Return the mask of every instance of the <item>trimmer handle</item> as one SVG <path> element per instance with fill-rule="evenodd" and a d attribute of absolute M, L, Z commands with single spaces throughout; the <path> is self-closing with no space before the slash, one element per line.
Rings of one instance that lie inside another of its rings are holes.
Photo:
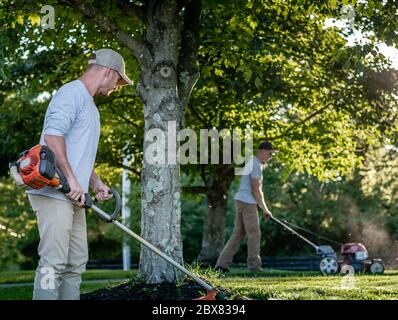
<path fill-rule="evenodd" d="M 60 191 L 65 194 L 69 193 L 70 191 L 70 187 L 67 180 L 62 171 L 58 168 L 56 168 L 56 170 L 60 180 L 60 185 L 58 189 Z M 85 202 L 83 207 L 86 208 L 91 208 L 91 207 L 93 203 L 90 197 L 89 193 L 85 193 Z"/>
<path fill-rule="evenodd" d="M 105 221 L 110 223 L 116 220 L 118 217 L 120 213 L 121 205 L 121 198 L 117 190 L 113 189 L 111 189 L 107 192 L 110 194 L 112 194 L 115 200 L 115 207 L 113 212 L 110 216 L 110 218 L 109 220 L 104 218 L 101 215 L 97 214 L 99 217 Z M 92 206 L 97 206 L 97 200 L 98 199 L 94 198 Z"/>
<path fill-rule="evenodd" d="M 85 203 L 83 207 L 86 208 L 91 208 L 93 203 L 90 197 L 90 194 L 89 193 L 85 193 Z"/>
<path fill-rule="evenodd" d="M 92 207 L 93 202 L 90 197 L 90 194 L 89 193 L 85 193 L 85 202 L 83 206 L 83 208 L 86 208 L 87 209 Z M 63 193 L 69 193 L 70 191 L 69 187 L 68 185 L 68 189 L 65 189 L 69 191 L 65 192 Z M 78 202 L 77 200 L 76 203 L 80 202 L 80 197 Z M 74 201 L 73 199 L 72 201 Z"/>

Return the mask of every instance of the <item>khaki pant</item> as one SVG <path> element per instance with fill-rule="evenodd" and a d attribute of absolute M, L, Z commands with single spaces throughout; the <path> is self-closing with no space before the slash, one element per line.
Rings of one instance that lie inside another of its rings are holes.
<path fill-rule="evenodd" d="M 33 295 L 33 300 L 76 300 L 80 299 L 80 291 L 81 275 L 86 269 L 86 264 L 88 260 L 88 252 L 86 228 L 85 209 L 74 205 L 68 202 L 40 195 L 29 194 L 29 199 L 32 207 L 36 214 L 37 218 L 40 240 L 38 251 L 40 258 L 36 272 Z"/>
<path fill-rule="evenodd" d="M 257 211 L 257 204 L 250 204 L 239 201 L 235 201 L 236 212 L 234 230 L 229 240 L 220 255 L 217 261 L 217 266 L 227 269 L 229 268 L 238 249 L 242 240 L 247 236 L 248 253 L 247 264 L 249 270 L 254 271 L 260 269 L 262 265 L 260 254 L 260 240 L 261 234 L 259 224 L 259 219 Z"/>

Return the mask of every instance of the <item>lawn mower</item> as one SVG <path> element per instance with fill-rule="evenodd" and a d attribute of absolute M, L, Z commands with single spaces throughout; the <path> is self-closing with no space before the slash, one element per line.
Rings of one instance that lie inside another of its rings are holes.
<path fill-rule="evenodd" d="M 320 271 L 324 274 L 329 275 L 336 274 L 337 272 L 346 273 L 350 270 L 346 266 L 352 266 L 355 272 L 359 272 L 375 274 L 384 274 L 384 265 L 382 259 L 370 258 L 364 245 L 360 243 L 353 243 L 341 244 L 341 256 L 337 260 L 337 255 L 333 248 L 329 245 L 317 245 L 312 242 L 300 234 L 288 225 L 294 225 L 285 221 L 283 222 L 272 215 L 271 219 L 304 241 L 315 249 L 316 253 L 321 256 L 321 260 L 319 266 Z M 300 228 L 301 229 L 315 235 L 313 232 Z"/>
<path fill-rule="evenodd" d="M 54 154 L 48 146 L 38 144 L 30 149 L 21 153 L 18 160 L 9 164 L 10 171 L 11 175 L 18 187 L 26 188 L 39 189 L 48 186 L 55 188 L 66 194 L 70 192 L 70 189 L 67 180 L 62 172 L 56 165 L 56 159 Z M 143 245 L 185 274 L 209 292 L 206 295 L 193 300 L 209 300 L 226 299 L 219 291 L 198 277 L 145 240 L 117 220 L 119 216 L 121 205 L 121 201 L 120 196 L 116 190 L 112 189 L 108 192 L 113 195 L 115 202 L 114 212 L 110 215 L 105 212 L 96 205 L 96 198 L 92 201 L 89 194 L 85 194 L 85 202 L 84 207 L 93 209 L 98 216 L 103 220 L 109 223 L 113 223 L 119 228 L 137 240 Z"/>
<path fill-rule="evenodd" d="M 383 274 L 385 268 L 382 260 L 378 258 L 369 258 L 368 252 L 366 248 L 363 244 L 359 243 L 349 243 L 341 245 L 341 256 L 338 261 L 339 269 L 341 273 L 348 272 L 344 266 L 352 266 L 355 272 L 358 272 L 374 274 Z"/>

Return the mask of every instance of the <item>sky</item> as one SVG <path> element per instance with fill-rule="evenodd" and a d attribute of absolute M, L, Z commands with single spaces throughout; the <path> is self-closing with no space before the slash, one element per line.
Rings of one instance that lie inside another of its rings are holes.
<path fill-rule="evenodd" d="M 379 49 L 382 54 L 391 60 L 392 64 L 392 68 L 398 70 L 398 49 L 386 45 L 386 44 L 383 43 L 379 45 Z"/>
<path fill-rule="evenodd" d="M 352 29 L 353 33 L 347 37 L 347 46 L 353 46 L 357 44 L 365 44 L 369 41 L 366 34 L 361 33 L 358 29 L 356 29 L 354 24 L 355 18 L 355 10 L 351 6 L 347 6 L 341 10 L 341 19 L 326 19 L 325 24 L 325 28 L 334 27 L 341 29 L 346 29 L 344 28 Z M 391 67 L 398 70 L 398 49 L 394 47 L 388 46 L 384 43 L 379 43 L 377 46 L 380 52 L 387 58 L 391 61 Z"/>

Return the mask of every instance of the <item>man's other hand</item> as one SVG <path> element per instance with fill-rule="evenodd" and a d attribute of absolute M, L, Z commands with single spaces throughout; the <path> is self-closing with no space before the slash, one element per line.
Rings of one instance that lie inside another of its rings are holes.
<path fill-rule="evenodd" d="M 260 207 L 263 213 L 266 220 L 267 220 L 271 219 L 273 215 L 272 214 L 268 209 L 261 207 Z"/>
<path fill-rule="evenodd" d="M 101 181 L 98 181 L 94 187 L 94 190 L 96 194 L 95 197 L 97 200 L 101 201 L 110 199 L 113 195 L 109 193 L 110 188 L 107 186 Z"/>
<path fill-rule="evenodd" d="M 269 220 L 270 219 L 271 219 L 273 215 L 272 214 L 270 211 L 264 211 L 264 215 L 265 219 Z"/>

